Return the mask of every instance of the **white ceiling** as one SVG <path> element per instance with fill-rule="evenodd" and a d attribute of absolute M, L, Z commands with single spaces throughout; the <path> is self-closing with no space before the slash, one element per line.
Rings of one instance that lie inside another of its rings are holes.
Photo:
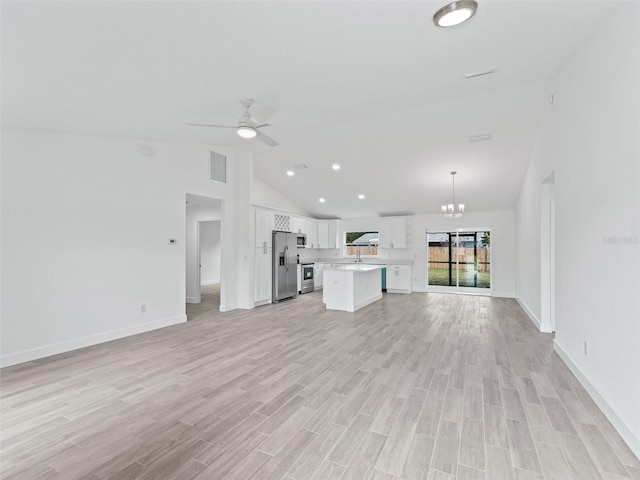
<path fill-rule="evenodd" d="M 182 142 L 246 146 L 255 152 L 255 174 L 313 215 L 346 217 L 401 213 L 436 213 L 451 196 L 451 170 L 456 170 L 456 201 L 465 202 L 468 211 L 513 209 L 535 142 L 537 132 L 551 89 L 549 82 L 617 4 L 611 1 L 479 1 L 478 13 L 469 23 L 447 29 L 435 28 L 430 17 L 448 0 L 437 1 L 141 2 L 2 2 L 2 126 Z M 281 143 L 274 149 L 258 142 L 239 139 L 232 130 L 187 127 L 186 122 L 234 124 L 241 113 L 240 98 L 255 97 L 257 106 L 270 105 L 278 111 L 264 131 Z M 497 67 L 497 73 L 467 81 L 462 75 Z M 285 170 L 295 164 L 307 164 L 308 169 L 288 178 Z M 491 132 L 492 141 L 469 143 L 468 136 Z M 343 166 L 338 173 L 330 168 L 334 162 Z"/>

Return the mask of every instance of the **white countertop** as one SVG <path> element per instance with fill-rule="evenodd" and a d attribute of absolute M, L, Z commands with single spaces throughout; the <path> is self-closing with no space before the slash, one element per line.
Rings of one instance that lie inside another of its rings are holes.
<path fill-rule="evenodd" d="M 377 265 L 360 263 L 356 264 L 353 263 L 349 264 L 339 264 L 341 265 L 334 264 L 333 266 L 324 268 L 324 271 L 349 271 L 366 272 L 376 270 L 380 270 L 386 267 L 386 265 Z"/>

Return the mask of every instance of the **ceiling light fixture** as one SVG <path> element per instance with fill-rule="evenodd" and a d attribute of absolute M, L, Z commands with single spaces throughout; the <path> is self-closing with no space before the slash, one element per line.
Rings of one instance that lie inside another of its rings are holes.
<path fill-rule="evenodd" d="M 363 199 L 365 199 L 365 195 L 364 194 L 360 194 L 359 193 L 358 198 L 362 200 Z"/>
<path fill-rule="evenodd" d="M 464 212 L 464 204 L 459 204 L 457 213 L 455 210 L 455 179 L 456 171 L 451 171 L 452 179 L 452 203 L 446 205 L 442 205 L 441 209 L 444 216 L 450 218 L 456 218 L 461 217 Z"/>
<path fill-rule="evenodd" d="M 238 135 L 243 138 L 248 139 L 254 138 L 257 134 L 257 130 L 254 128 L 248 125 L 239 125 L 236 130 Z"/>
<path fill-rule="evenodd" d="M 319 202 L 321 203 L 325 203 L 325 198 L 319 198 Z"/>
<path fill-rule="evenodd" d="M 295 174 L 293 170 L 287 170 L 286 174 L 289 176 L 294 176 Z"/>
<path fill-rule="evenodd" d="M 474 0 L 459 0 L 446 5 L 438 10 L 433 17 L 434 24 L 439 27 L 448 27 L 458 25 L 470 19 L 475 13 L 477 9 L 477 2 Z"/>
<path fill-rule="evenodd" d="M 333 164 L 332 167 L 332 169 L 338 171 L 336 170 L 340 170 L 340 168 L 341 168 L 339 164 Z"/>

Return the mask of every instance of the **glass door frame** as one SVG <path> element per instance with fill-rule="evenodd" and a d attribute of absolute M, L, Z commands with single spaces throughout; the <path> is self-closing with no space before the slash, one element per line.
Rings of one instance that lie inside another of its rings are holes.
<path fill-rule="evenodd" d="M 490 228 L 459 228 L 457 229 L 448 229 L 426 230 L 426 291 L 449 293 L 469 294 L 478 295 L 491 296 L 492 292 L 493 282 L 492 267 L 489 271 L 489 287 L 468 286 L 460 285 L 459 264 L 460 266 L 460 254 L 459 247 L 460 237 L 474 235 L 474 262 L 464 262 L 464 264 L 474 264 L 475 268 L 474 279 L 474 284 L 478 285 L 478 265 L 481 263 L 491 265 L 491 259 L 487 262 L 478 262 L 478 250 L 476 236 L 478 232 L 492 233 Z M 449 260 L 448 264 L 449 272 L 449 283 L 451 284 L 453 279 L 453 273 L 455 270 L 455 285 L 430 285 L 429 282 L 429 266 L 430 262 L 429 241 L 429 234 L 449 234 Z M 453 249 L 456 249 L 454 262 L 453 255 Z M 455 237 L 455 245 L 453 240 Z"/>

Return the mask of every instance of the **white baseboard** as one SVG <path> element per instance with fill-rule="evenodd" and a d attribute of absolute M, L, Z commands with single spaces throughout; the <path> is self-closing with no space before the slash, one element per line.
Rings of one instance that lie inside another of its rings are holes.
<path fill-rule="evenodd" d="M 492 289 L 491 295 L 492 297 L 505 298 L 516 298 L 514 293 L 512 292 L 505 292 L 493 291 Z"/>
<path fill-rule="evenodd" d="M 0 356 L 0 367 L 5 367 L 35 360 L 54 355 L 110 341 L 129 336 L 185 322 L 188 321 L 185 314 L 167 318 L 105 332 L 47 345 Z"/>
<path fill-rule="evenodd" d="M 517 302 L 530 319 L 534 324 L 539 331 L 540 329 L 540 321 L 535 315 L 521 299 L 517 297 L 515 297 Z"/>
<path fill-rule="evenodd" d="M 201 303 L 196 301 L 195 297 L 186 297 L 186 303 L 192 304 Z"/>
<path fill-rule="evenodd" d="M 233 310 L 240 308 L 238 304 L 221 304 L 220 306 L 220 310 L 221 312 L 225 312 Z"/>
<path fill-rule="evenodd" d="M 205 281 L 201 283 L 201 286 L 205 286 L 212 285 L 220 284 L 220 280 L 216 280 L 212 281 Z"/>
<path fill-rule="evenodd" d="M 382 299 L 382 292 L 379 292 L 379 293 L 368 298 L 356 304 L 354 304 L 354 309 L 352 310 L 348 310 L 346 311 L 354 312 L 360 309 L 381 299 Z"/>
<path fill-rule="evenodd" d="M 640 440 L 626 425 L 607 401 L 591 383 L 560 345 L 554 339 L 554 351 L 558 354 L 588 393 L 626 443 L 636 456 L 640 457 Z"/>

